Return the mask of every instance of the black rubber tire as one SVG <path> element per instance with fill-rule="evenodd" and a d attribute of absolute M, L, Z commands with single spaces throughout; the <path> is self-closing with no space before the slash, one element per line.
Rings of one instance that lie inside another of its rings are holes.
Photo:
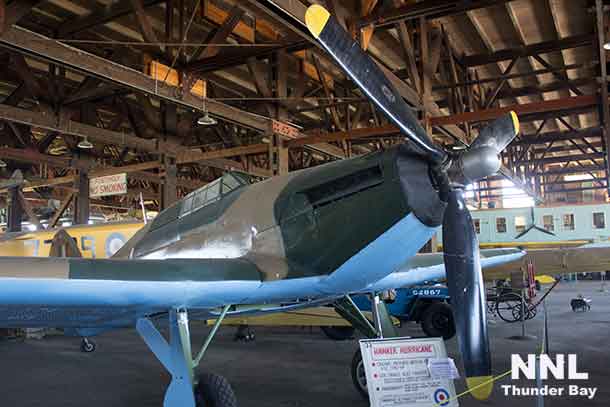
<path fill-rule="evenodd" d="M 452 338 L 456 332 L 455 325 L 450 305 L 443 303 L 436 303 L 427 307 L 423 312 L 421 320 L 421 327 L 425 334 L 430 337 L 441 337 L 446 340 Z"/>
<path fill-rule="evenodd" d="M 234 392 L 229 382 L 222 376 L 212 373 L 204 373 L 199 376 L 198 383 L 195 392 L 197 406 L 208 407 L 237 407 L 237 400 Z"/>
<path fill-rule="evenodd" d="M 368 400 L 369 398 L 368 393 L 368 389 L 366 383 L 366 377 L 362 360 L 362 356 L 359 348 L 355 353 L 352 360 L 350 372 L 354 386 L 362 397 Z"/>
<path fill-rule="evenodd" d="M 345 340 L 349 340 L 354 338 L 355 328 L 351 326 L 322 326 L 321 329 L 325 334 L 325 335 L 331 339 L 339 341 Z"/>
<path fill-rule="evenodd" d="M 93 341 L 89 339 L 85 340 L 84 337 L 81 341 L 80 348 L 81 352 L 86 353 L 91 353 L 95 352 L 96 348 L 96 343 Z"/>

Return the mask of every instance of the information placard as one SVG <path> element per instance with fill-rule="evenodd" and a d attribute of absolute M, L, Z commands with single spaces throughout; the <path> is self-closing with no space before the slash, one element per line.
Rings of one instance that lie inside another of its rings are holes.
<path fill-rule="evenodd" d="M 91 178 L 89 182 L 90 197 L 92 198 L 106 196 L 123 194 L 127 193 L 127 173 L 122 173 L 113 175 Z"/>
<path fill-rule="evenodd" d="M 451 377 L 453 361 L 448 358 L 443 340 L 439 338 L 391 338 L 387 339 L 365 339 L 360 341 L 360 345 L 367 381 L 370 403 L 372 407 L 396 407 L 400 406 L 411 407 L 433 407 L 437 405 L 445 407 L 455 407 L 459 405 L 455 395 L 455 388 Z"/>

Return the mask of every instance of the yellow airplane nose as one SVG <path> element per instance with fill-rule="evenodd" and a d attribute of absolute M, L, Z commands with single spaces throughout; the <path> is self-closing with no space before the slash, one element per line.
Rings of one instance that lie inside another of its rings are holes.
<path fill-rule="evenodd" d="M 493 389 L 493 376 L 479 376 L 477 377 L 467 377 L 466 382 L 468 389 L 472 391 L 470 393 L 476 400 L 485 400 L 489 398 Z"/>

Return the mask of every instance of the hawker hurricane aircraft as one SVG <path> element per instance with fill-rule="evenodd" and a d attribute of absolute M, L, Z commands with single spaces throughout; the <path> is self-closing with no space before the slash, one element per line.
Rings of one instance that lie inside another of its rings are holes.
<path fill-rule="evenodd" d="M 221 320 L 228 315 L 274 312 L 327 303 L 340 304 L 357 326 L 371 326 L 351 304 L 350 293 L 373 293 L 405 284 L 395 276 L 406 276 L 409 283 L 424 282 L 442 269 L 440 256 L 429 257 L 429 264 L 413 264 L 414 270 L 399 273 L 442 224 L 443 230 L 444 261 L 468 387 L 478 386 L 473 395 L 483 398 L 489 395 L 491 371 L 481 264 L 490 259 L 481 260 L 471 218 L 463 197 L 464 185 L 495 173 L 500 168 L 499 154 L 518 133 L 519 125 L 515 113 L 500 118 L 481 131 L 469 150 L 447 151 L 434 144 L 390 82 L 328 12 L 320 6 L 310 6 L 306 18 L 310 31 L 366 94 L 406 135 L 405 143 L 388 149 L 279 176 L 254 184 L 231 172 L 189 195 L 160 214 L 137 232 L 111 259 L 13 257 L 0 259 L 0 327 L 60 327 L 86 337 L 112 329 L 133 326 L 172 377 L 163 402 L 166 407 L 191 407 L 200 402 L 209 406 L 235 405 L 234 397 L 219 377 L 208 374 L 195 378 L 194 368 L 199 364 L 219 324 L 214 325 L 196 357 L 192 357 L 188 317 Z M 152 321 L 169 320 L 169 341 L 160 334 Z M 383 332 L 381 318 L 376 318 L 376 332 Z M 506 259 L 514 260 L 520 253 L 511 253 Z M 383 314 L 383 307 L 378 307 L 377 316 Z"/>

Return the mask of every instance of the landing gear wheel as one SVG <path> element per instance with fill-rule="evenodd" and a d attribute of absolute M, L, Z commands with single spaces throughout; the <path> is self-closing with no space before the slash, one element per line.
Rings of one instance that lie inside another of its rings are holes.
<path fill-rule="evenodd" d="M 325 335 L 331 339 L 340 341 L 341 340 L 346 340 L 353 339 L 355 331 L 355 328 L 351 326 L 322 326 L 321 329 L 325 334 Z"/>
<path fill-rule="evenodd" d="M 86 353 L 91 353 L 95 351 L 96 349 L 96 343 L 93 341 L 87 338 L 82 338 L 80 346 L 81 352 Z"/>
<path fill-rule="evenodd" d="M 444 303 L 436 303 L 427 307 L 424 312 L 421 322 L 422 329 L 427 336 L 432 337 L 443 337 L 443 339 L 447 340 L 451 338 L 455 335 L 456 331 L 452 313 L 450 306 Z"/>
<path fill-rule="evenodd" d="M 222 376 L 211 373 L 204 373 L 199 376 L 199 380 L 195 390 L 196 403 L 197 407 L 237 407 L 237 399 L 229 382 Z"/>
<path fill-rule="evenodd" d="M 369 398 L 368 394 L 367 381 L 364 366 L 360 349 L 358 349 L 355 353 L 352 360 L 351 369 L 351 375 L 353 383 L 356 388 L 363 398 L 368 399 Z"/>

